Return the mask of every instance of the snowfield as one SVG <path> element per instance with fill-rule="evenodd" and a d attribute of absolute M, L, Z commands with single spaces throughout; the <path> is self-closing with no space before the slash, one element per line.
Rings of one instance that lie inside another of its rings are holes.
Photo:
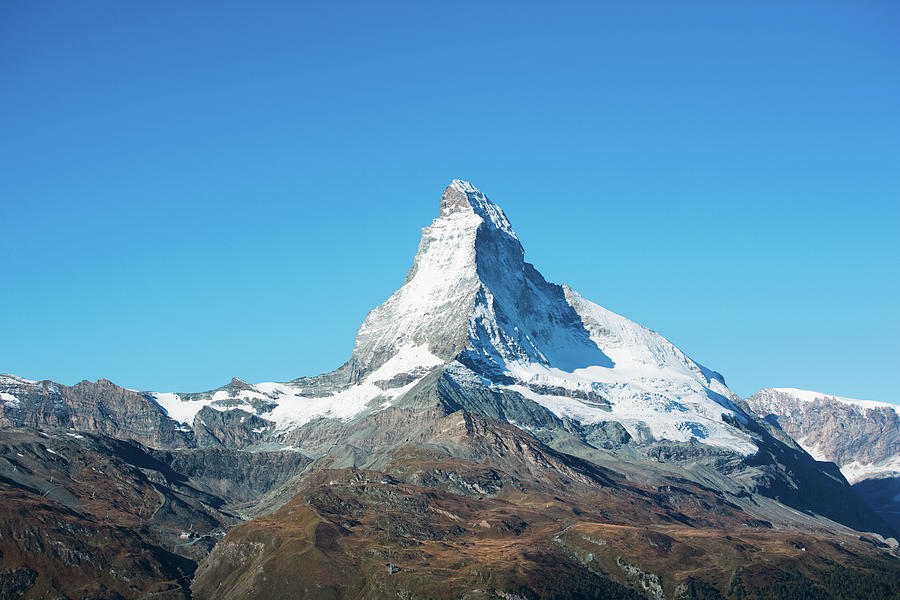
<path fill-rule="evenodd" d="M 218 390 L 206 398 L 188 400 L 175 393 L 152 393 L 153 398 L 171 418 L 182 423 L 191 424 L 199 411 L 206 406 L 221 411 L 239 409 L 256 414 L 261 417 L 275 422 L 277 430 L 283 431 L 298 427 L 314 419 L 322 417 L 349 420 L 363 412 L 374 409 L 369 404 L 378 397 L 381 401 L 374 410 L 382 410 L 390 406 L 392 400 L 412 388 L 423 378 L 425 374 L 404 385 L 391 389 L 384 389 L 375 384 L 389 380 L 394 376 L 411 372 L 418 367 L 429 369 L 442 363 L 440 359 L 431 354 L 425 346 L 409 346 L 402 349 L 392 358 L 357 384 L 339 392 L 322 397 L 304 395 L 303 386 L 288 383 L 264 382 L 231 393 L 225 390 Z M 251 403 L 254 399 L 277 405 L 273 410 L 259 412 Z"/>

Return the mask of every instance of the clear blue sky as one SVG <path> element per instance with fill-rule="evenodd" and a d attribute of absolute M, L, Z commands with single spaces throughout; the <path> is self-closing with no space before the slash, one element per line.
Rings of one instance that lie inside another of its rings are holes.
<path fill-rule="evenodd" d="M 234 375 L 250 381 L 283 380 L 333 369 L 347 359 L 363 316 L 401 284 L 424 227 L 437 215 L 440 192 L 453 177 L 471 180 L 507 211 L 531 261 L 552 281 L 570 284 L 589 298 L 664 334 L 697 360 L 723 373 L 732 388 L 745 396 L 765 386 L 793 386 L 870 399 L 900 400 L 900 3 L 887 1 L 539 3 L 340 3 L 28 2 L 0 3 L 0 371 L 70 383 L 104 376 L 130 388 L 192 392 L 219 386 Z"/>

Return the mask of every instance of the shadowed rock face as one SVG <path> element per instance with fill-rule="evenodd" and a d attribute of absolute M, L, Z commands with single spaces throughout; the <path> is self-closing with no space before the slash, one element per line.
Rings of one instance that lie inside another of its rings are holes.
<path fill-rule="evenodd" d="M 152 450 L 151 454 L 188 482 L 194 488 L 220 499 L 229 510 L 233 507 L 237 510 L 253 504 L 268 493 L 277 489 L 286 482 L 304 472 L 312 459 L 299 452 L 287 451 L 242 451 L 217 447 L 164 451 Z"/>
<path fill-rule="evenodd" d="M 895 477 L 877 477 L 866 479 L 856 482 L 853 486 L 854 492 L 881 517 L 897 531 L 900 532 L 900 497 L 900 476 Z"/>

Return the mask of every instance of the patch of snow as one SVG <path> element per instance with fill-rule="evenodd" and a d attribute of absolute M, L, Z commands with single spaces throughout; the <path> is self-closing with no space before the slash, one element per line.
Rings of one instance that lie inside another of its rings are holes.
<path fill-rule="evenodd" d="M 84 439 L 84 436 L 74 433 L 66 432 L 65 435 L 69 436 L 76 439 Z"/>
<path fill-rule="evenodd" d="M 151 397 L 164 411 L 169 417 L 178 422 L 190 425 L 198 412 L 206 406 L 221 412 L 238 409 L 242 409 L 255 412 L 244 396 L 230 397 L 226 391 L 217 391 L 211 397 L 194 400 L 186 400 L 176 393 L 167 393 L 155 392 L 151 393 Z M 235 405 L 224 406 L 220 404 L 223 400 L 231 400 Z M 272 400 L 267 396 L 257 392 L 252 393 L 267 400 Z M 242 394 L 247 393 L 242 390 Z"/>
<path fill-rule="evenodd" d="M 331 395 L 323 397 L 304 396 L 301 390 L 291 384 L 270 382 L 259 383 L 252 387 L 265 394 L 268 399 L 277 397 L 277 406 L 265 417 L 276 422 L 276 428 L 280 431 L 298 427 L 316 418 L 323 417 L 340 419 L 346 421 L 352 419 L 369 408 L 369 403 L 378 397 L 386 399 L 380 404 L 380 409 L 390 406 L 390 401 L 412 389 L 423 377 L 418 378 L 401 387 L 384 390 L 374 383 L 389 380 L 395 376 L 422 368 L 434 367 L 444 361 L 433 355 L 424 345 L 411 345 L 399 349 L 396 354 L 356 385 Z"/>
<path fill-rule="evenodd" d="M 892 476 L 900 476 L 900 456 L 895 456 L 887 460 L 877 463 L 866 464 L 855 461 L 840 467 L 840 469 L 845 478 L 852 484 L 867 479 L 875 477 Z"/>
<path fill-rule="evenodd" d="M 795 440 L 799 446 L 817 461 L 831 462 L 827 455 L 826 451 L 822 447 L 821 443 L 817 443 L 811 446 L 807 437 Z"/>
<path fill-rule="evenodd" d="M 430 352 L 426 344 L 403 347 L 391 358 L 366 378 L 375 381 L 388 380 L 399 374 L 411 372 L 420 367 L 430 368 L 442 364 L 444 361 Z"/>
<path fill-rule="evenodd" d="M 187 424 L 191 423 L 196 415 L 203 407 L 211 404 L 211 400 L 204 400 L 188 401 L 182 400 L 180 395 L 176 393 L 152 393 L 151 395 L 154 400 L 165 412 L 169 417 L 178 422 Z"/>
<path fill-rule="evenodd" d="M 236 402 L 240 404 L 249 405 L 251 400 L 271 401 L 271 397 L 254 389 L 241 389 L 232 393 L 226 390 L 221 390 L 217 391 L 213 394 L 211 399 L 212 407 L 216 408 L 215 404 L 220 403 L 232 403 Z"/>
<path fill-rule="evenodd" d="M 382 408 L 389 406 L 392 399 L 407 391 L 420 381 L 421 377 L 401 387 L 384 390 L 374 383 L 392 379 L 396 375 L 429 369 L 441 363 L 441 359 L 432 354 L 424 344 L 402 347 L 387 361 L 356 385 L 326 397 L 305 396 L 301 388 L 289 383 L 263 382 L 238 391 L 231 395 L 227 390 L 219 390 L 208 397 L 187 402 L 175 393 L 156 393 L 150 394 L 158 405 L 172 418 L 181 423 L 191 423 L 199 411 L 205 406 L 221 411 L 237 409 L 243 409 L 276 422 L 277 430 L 283 430 L 299 427 L 315 418 L 324 417 L 348 420 L 369 408 L 368 404 L 377 397 L 385 398 Z M 249 402 L 254 399 L 260 400 L 275 408 L 256 411 Z"/>
<path fill-rule="evenodd" d="M 686 442 L 692 438 L 746 455 L 755 453 L 758 449 L 749 435 L 725 422 L 725 415 L 746 424 L 748 416 L 730 400 L 731 393 L 721 380 L 693 361 L 661 335 L 588 301 L 563 285 L 567 300 L 581 318 L 593 342 L 609 360 L 602 364 L 566 370 L 532 361 L 505 361 L 506 373 L 521 382 L 507 387 L 544 406 L 556 415 L 589 424 L 605 421 L 618 421 L 634 438 L 641 439 L 643 427 L 648 429 L 655 438 Z M 609 401 L 609 409 L 563 395 L 544 394 L 533 391 L 532 386 L 558 387 L 574 391 L 595 392 Z"/>
<path fill-rule="evenodd" d="M 610 402 L 610 410 L 588 404 L 579 399 L 563 396 L 537 393 L 525 385 L 519 384 L 504 386 L 545 407 L 561 418 L 566 417 L 585 424 L 594 424 L 606 421 L 616 421 L 623 425 L 632 437 L 642 440 L 641 428 L 647 428 L 656 439 L 686 442 L 695 437 L 704 443 L 728 449 L 744 455 L 754 454 L 758 449 L 749 436 L 724 422 L 722 416 L 727 410 L 709 398 L 701 386 L 696 381 L 639 377 L 631 379 L 616 376 L 617 381 L 607 382 L 593 388 Z M 544 367 L 546 373 L 539 373 L 541 366 L 532 364 L 526 369 L 513 367 L 509 370 L 519 379 L 532 384 L 552 385 L 572 389 L 585 389 L 578 384 L 596 383 L 600 376 L 591 368 L 570 375 Z"/>
<path fill-rule="evenodd" d="M 20 408 L 20 400 L 15 396 L 7 392 L 0 392 L 0 399 L 6 407 L 14 409 Z"/>
<path fill-rule="evenodd" d="M 425 341 L 449 340 L 460 335 L 457 324 L 451 316 L 467 314 L 479 283 L 476 269 L 475 242 L 478 229 L 485 219 L 469 210 L 444 214 L 422 230 L 422 238 L 412 267 L 403 286 L 392 294 L 390 298 L 369 313 L 359 329 L 353 353 L 363 367 L 380 366 L 373 362 L 385 353 L 395 355 L 404 347 L 420 345 Z"/>
<path fill-rule="evenodd" d="M 350 420 L 366 408 L 367 403 L 384 392 L 371 382 L 365 381 L 359 384 L 327 397 L 304 397 L 295 392 L 293 394 L 286 384 L 277 384 L 282 386 L 277 406 L 268 417 L 275 421 L 280 430 L 301 426 L 314 418 L 323 417 Z"/>

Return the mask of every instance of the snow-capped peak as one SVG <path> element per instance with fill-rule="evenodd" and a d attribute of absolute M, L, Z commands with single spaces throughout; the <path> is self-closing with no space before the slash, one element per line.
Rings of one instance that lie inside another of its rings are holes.
<path fill-rule="evenodd" d="M 615 420 L 637 441 L 668 440 L 686 442 L 694 440 L 749 455 L 758 449 L 749 435 L 734 423 L 747 423 L 747 416 L 735 403 L 721 376 L 699 365 L 659 334 L 588 301 L 569 288 L 547 282 L 533 266 L 524 261 L 524 251 L 503 211 L 469 183 L 455 179 L 442 194 L 439 217 L 422 230 L 422 240 L 404 284 L 366 317 L 357 334 L 354 350 L 348 365 L 349 379 L 324 375 L 325 387 L 306 389 L 310 380 L 282 384 L 266 383 L 250 386 L 238 381 L 201 399 L 213 408 L 227 409 L 243 406 L 276 423 L 279 430 L 297 427 L 317 416 L 348 419 L 391 403 L 437 366 L 445 365 L 444 374 L 462 387 L 480 386 L 516 392 L 558 416 L 592 426 Z M 156 393 L 157 402 L 181 420 L 192 417 L 201 405 L 192 401 L 194 413 L 186 413 L 179 397 Z"/>
<path fill-rule="evenodd" d="M 440 203 L 440 216 L 424 229 L 418 251 L 404 285 L 368 315 L 358 332 L 350 369 L 358 382 L 387 362 L 403 348 L 422 345 L 445 362 L 458 361 L 485 381 L 514 388 L 557 414 L 586 421 L 619 420 L 636 437 L 687 441 L 692 438 L 751 454 L 756 448 L 747 435 L 723 421 L 722 414 L 746 423 L 746 415 L 730 401 L 732 396 L 721 376 L 698 365 L 661 336 L 583 299 L 572 290 L 547 282 L 535 268 L 524 261 L 524 251 L 503 211 L 470 183 L 455 179 L 445 190 Z M 610 406 L 588 406 L 576 398 L 584 396 L 608 398 Z M 539 391 L 555 388 L 551 398 Z"/>
<path fill-rule="evenodd" d="M 509 221 L 500 207 L 490 201 L 482 192 L 469 182 L 455 178 L 445 190 L 442 196 L 440 206 L 440 217 L 446 217 L 456 213 L 467 213 L 471 212 L 481 217 L 486 224 L 515 238 L 516 236 Z"/>

